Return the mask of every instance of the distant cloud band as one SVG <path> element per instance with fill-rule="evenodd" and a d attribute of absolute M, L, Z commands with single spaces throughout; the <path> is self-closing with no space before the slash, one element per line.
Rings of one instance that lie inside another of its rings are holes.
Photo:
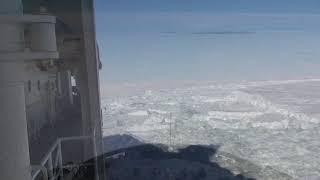
<path fill-rule="evenodd" d="M 225 35 L 240 34 L 238 35 L 247 34 L 254 34 L 257 32 L 247 31 L 198 31 L 196 32 L 192 32 L 189 34 L 196 35 Z M 170 31 L 166 32 L 160 32 L 163 34 L 171 34 L 169 35 L 179 34 L 178 32 Z"/>
<path fill-rule="evenodd" d="M 205 32 L 192 32 L 192 34 L 199 35 L 218 35 L 233 34 L 253 34 L 256 32 L 246 31 L 207 31 Z"/>

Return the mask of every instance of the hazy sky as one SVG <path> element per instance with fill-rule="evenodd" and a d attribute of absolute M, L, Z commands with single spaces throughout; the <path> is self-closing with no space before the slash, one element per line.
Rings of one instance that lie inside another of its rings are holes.
<path fill-rule="evenodd" d="M 154 81 L 179 80 L 248 80 L 271 79 L 294 79 L 312 77 L 320 77 L 320 0 L 314 0 L 96 0 L 96 22 L 98 39 L 103 67 L 101 74 L 101 79 L 104 83 L 108 81 L 117 82 Z"/>

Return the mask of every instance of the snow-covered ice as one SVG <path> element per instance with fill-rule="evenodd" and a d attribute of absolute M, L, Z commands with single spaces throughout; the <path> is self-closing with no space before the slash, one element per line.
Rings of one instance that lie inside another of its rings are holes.
<path fill-rule="evenodd" d="M 146 111 L 134 111 L 136 112 L 131 112 L 127 114 L 130 116 L 147 116 L 148 114 L 148 112 Z"/>
<path fill-rule="evenodd" d="M 217 83 L 197 84 L 177 88 L 157 89 L 147 89 L 142 92 L 131 96 L 111 97 L 102 100 L 104 112 L 104 136 L 120 134 L 129 134 L 144 142 L 153 143 L 161 143 L 171 145 L 220 145 L 220 150 L 248 160 L 262 166 L 270 166 L 295 178 L 320 177 L 320 98 L 320 80 L 314 79 L 310 80 L 273 81 L 228 83 L 221 84 Z"/>

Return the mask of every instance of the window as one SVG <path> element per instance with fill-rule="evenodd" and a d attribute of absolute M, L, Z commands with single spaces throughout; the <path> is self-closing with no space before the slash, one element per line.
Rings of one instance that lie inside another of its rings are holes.
<path fill-rule="evenodd" d="M 32 84 L 31 80 L 28 80 L 27 87 L 29 94 L 31 92 L 32 88 Z"/>
<path fill-rule="evenodd" d="M 40 80 L 37 81 L 37 86 L 39 92 L 41 89 L 41 84 Z"/>

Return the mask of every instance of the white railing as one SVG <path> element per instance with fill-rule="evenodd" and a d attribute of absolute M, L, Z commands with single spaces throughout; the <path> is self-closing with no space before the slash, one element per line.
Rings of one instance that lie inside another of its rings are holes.
<path fill-rule="evenodd" d="M 64 170 L 63 161 L 61 146 L 62 142 L 66 141 L 85 140 L 93 140 L 93 138 L 89 136 L 78 136 L 74 137 L 66 137 L 57 139 L 57 140 L 51 147 L 47 153 L 41 161 L 40 165 L 32 166 L 32 180 L 36 180 L 36 178 L 42 177 L 43 180 L 55 180 L 59 178 L 63 180 L 63 168 Z"/>

